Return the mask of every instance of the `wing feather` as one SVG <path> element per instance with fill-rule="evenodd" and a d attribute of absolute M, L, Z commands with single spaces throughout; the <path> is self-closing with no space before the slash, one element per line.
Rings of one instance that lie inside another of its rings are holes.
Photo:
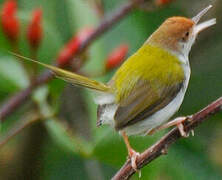
<path fill-rule="evenodd" d="M 148 82 L 142 82 L 145 84 L 142 86 L 140 81 L 139 85 L 136 85 L 134 89 L 131 93 L 129 97 L 120 103 L 114 118 L 116 123 L 114 127 L 118 130 L 123 128 L 129 125 L 131 125 L 139 121 L 144 119 L 149 116 L 161 109 L 165 106 L 171 102 L 171 101 L 177 94 L 181 89 L 183 84 L 182 82 L 176 85 L 173 85 L 161 88 L 161 92 L 157 92 L 148 85 Z M 139 91 L 136 90 L 139 88 Z"/>

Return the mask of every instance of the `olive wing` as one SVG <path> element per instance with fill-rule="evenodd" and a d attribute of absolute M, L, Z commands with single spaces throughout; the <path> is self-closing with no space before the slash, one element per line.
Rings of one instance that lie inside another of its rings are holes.
<path fill-rule="evenodd" d="M 118 131 L 119 130 L 125 127 L 133 124 L 137 122 L 145 119 L 145 118 L 150 116 L 170 103 L 175 96 L 176 96 L 183 86 L 183 82 L 178 82 L 174 84 L 168 85 L 167 86 L 157 82 L 155 87 L 153 87 L 149 84 L 153 84 L 148 81 L 144 80 L 140 80 L 135 86 L 127 98 L 123 99 L 119 104 L 118 109 L 117 109 L 114 117 L 115 123 L 115 127 Z"/>

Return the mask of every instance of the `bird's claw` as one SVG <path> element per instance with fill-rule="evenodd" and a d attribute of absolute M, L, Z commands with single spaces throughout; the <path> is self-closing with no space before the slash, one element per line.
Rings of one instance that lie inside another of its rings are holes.
<path fill-rule="evenodd" d="M 192 128 L 191 133 L 191 135 L 194 136 L 194 130 Z"/>
<path fill-rule="evenodd" d="M 179 130 L 181 136 L 184 137 L 189 137 L 189 133 L 186 133 L 184 129 L 184 125 L 182 123 L 178 123 L 177 126 Z"/>
<path fill-rule="evenodd" d="M 136 171 L 138 171 L 137 166 L 137 162 L 136 164 L 137 159 L 140 155 L 141 154 L 137 152 L 132 149 L 131 150 L 129 155 L 130 161 L 131 159 L 131 164 L 132 168 Z"/>
<path fill-rule="evenodd" d="M 176 124 L 182 137 L 189 137 L 189 134 L 191 133 L 186 133 L 184 130 L 184 127 L 183 122 L 187 120 L 190 121 L 188 122 L 192 121 L 193 115 L 191 115 L 184 117 L 180 117 L 176 119 L 178 122 L 177 124 Z M 193 135 L 194 137 L 194 130 L 191 130 L 192 137 Z"/>

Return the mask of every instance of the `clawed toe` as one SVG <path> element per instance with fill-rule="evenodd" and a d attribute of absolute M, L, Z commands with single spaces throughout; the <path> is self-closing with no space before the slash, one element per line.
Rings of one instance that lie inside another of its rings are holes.
<path fill-rule="evenodd" d="M 131 150 L 129 156 L 130 156 L 131 164 L 132 168 L 136 171 L 138 171 L 137 166 L 137 162 L 136 164 L 137 159 L 140 155 L 141 154 L 137 152 L 132 149 Z"/>
<path fill-rule="evenodd" d="M 138 152 L 134 151 L 130 145 L 128 138 L 128 137 L 124 131 L 121 132 L 121 133 L 123 137 L 125 143 L 128 150 L 129 157 L 128 158 L 130 159 L 132 168 L 137 172 L 139 173 L 139 177 L 141 177 L 141 171 L 138 170 L 137 165 L 137 159 L 140 155 Z"/>
<path fill-rule="evenodd" d="M 124 131 L 122 133 L 123 138 L 128 150 L 129 158 L 131 161 L 131 165 L 134 170 L 138 172 L 137 165 L 136 160 L 137 162 L 137 158 L 141 155 L 133 149 L 132 148 L 130 145 L 128 138 L 128 137 Z M 140 176 L 140 173 L 139 174 Z"/>
<path fill-rule="evenodd" d="M 181 136 L 184 137 L 189 137 L 189 133 L 186 133 L 184 130 L 184 125 L 182 123 L 178 123 L 177 126 L 179 130 Z"/>
<path fill-rule="evenodd" d="M 192 128 L 191 133 L 191 135 L 194 136 L 194 130 Z"/>
<path fill-rule="evenodd" d="M 190 116 L 182 117 L 180 117 L 176 119 L 178 123 L 176 124 L 182 137 L 189 137 L 189 133 L 187 133 L 185 132 L 183 122 L 186 120 L 191 121 L 193 116 L 191 114 Z M 194 135 L 194 130 L 191 130 L 191 133 L 193 137 Z"/>

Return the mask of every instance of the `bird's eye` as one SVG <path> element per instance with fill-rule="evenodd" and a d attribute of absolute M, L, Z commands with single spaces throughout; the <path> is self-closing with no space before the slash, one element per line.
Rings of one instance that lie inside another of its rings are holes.
<path fill-rule="evenodd" d="M 186 42 L 188 40 L 189 36 L 189 31 L 187 31 L 182 38 L 182 42 Z"/>
<path fill-rule="evenodd" d="M 188 37 L 189 36 L 189 32 L 186 32 L 185 36 Z"/>

